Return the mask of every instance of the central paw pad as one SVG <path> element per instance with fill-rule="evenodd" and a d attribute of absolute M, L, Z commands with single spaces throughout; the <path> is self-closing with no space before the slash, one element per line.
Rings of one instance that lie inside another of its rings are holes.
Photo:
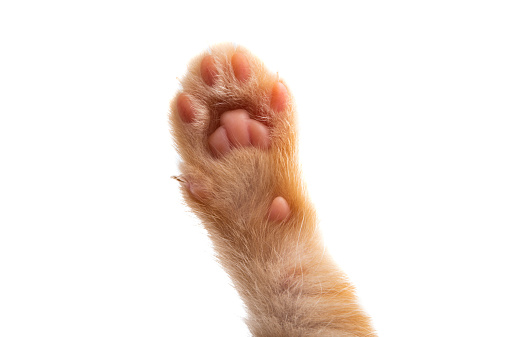
<path fill-rule="evenodd" d="M 220 126 L 210 135 L 208 140 L 210 148 L 214 154 L 218 156 L 227 154 L 231 148 L 254 146 L 262 149 L 266 149 L 270 146 L 269 132 L 268 128 L 260 122 L 249 118 L 247 111 L 241 109 L 239 110 L 229 111 L 222 114 L 220 120 Z"/>

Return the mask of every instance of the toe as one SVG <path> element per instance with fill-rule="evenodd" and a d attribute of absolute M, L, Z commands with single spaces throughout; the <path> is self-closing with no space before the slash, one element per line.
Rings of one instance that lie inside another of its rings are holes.
<path fill-rule="evenodd" d="M 290 213 L 290 208 L 287 202 L 283 197 L 279 196 L 273 200 L 269 210 L 269 219 L 273 221 L 282 221 L 286 219 L 289 215 Z"/>
<path fill-rule="evenodd" d="M 193 121 L 195 116 L 190 99 L 187 95 L 183 94 L 180 94 L 177 100 L 177 105 L 178 113 L 183 122 L 189 123 Z"/>
<path fill-rule="evenodd" d="M 227 154 L 230 150 L 230 144 L 225 127 L 224 126 L 220 126 L 209 136 L 208 141 L 211 151 L 217 156 L 221 156 Z"/>
<path fill-rule="evenodd" d="M 279 82 L 277 82 L 274 86 L 272 90 L 271 103 L 271 108 L 279 112 L 284 110 L 287 104 L 288 98 L 288 93 L 286 88 L 283 83 Z"/>
<path fill-rule="evenodd" d="M 255 120 L 248 120 L 248 128 L 251 144 L 256 147 L 263 149 L 268 149 L 270 144 L 269 131 L 267 127 L 261 123 Z"/>
<path fill-rule="evenodd" d="M 248 146 L 251 144 L 250 139 L 248 127 L 249 116 L 247 111 L 239 109 L 240 110 L 235 110 L 226 112 L 222 114 L 220 122 L 226 129 L 229 140 L 234 147 L 244 146 Z"/>
<path fill-rule="evenodd" d="M 214 58 L 210 55 L 206 55 L 202 60 L 200 68 L 201 76 L 204 82 L 210 86 L 214 84 L 216 76 L 218 75 L 217 72 L 213 59 Z"/>
<path fill-rule="evenodd" d="M 250 74 L 250 68 L 248 60 L 247 60 L 246 56 L 239 52 L 236 52 L 232 57 L 231 61 L 234 72 L 237 79 L 241 81 L 245 81 L 249 78 Z"/>

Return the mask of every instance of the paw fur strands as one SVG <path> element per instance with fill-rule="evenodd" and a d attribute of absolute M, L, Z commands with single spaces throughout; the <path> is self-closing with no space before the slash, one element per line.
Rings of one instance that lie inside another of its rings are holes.
<path fill-rule="evenodd" d="M 268 219 L 273 222 L 284 222 L 290 215 L 290 208 L 287 202 L 283 197 L 279 196 L 279 197 L 274 198 L 269 208 Z M 206 190 L 199 185 L 188 182 L 184 177 L 180 175 L 181 176 L 171 176 L 170 178 L 180 182 L 183 187 L 190 191 L 190 193 L 198 198 L 202 199 L 206 197 Z"/>

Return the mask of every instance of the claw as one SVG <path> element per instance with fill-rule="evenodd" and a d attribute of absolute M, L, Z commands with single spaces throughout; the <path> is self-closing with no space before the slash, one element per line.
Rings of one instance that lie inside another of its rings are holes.
<path fill-rule="evenodd" d="M 188 181 L 184 180 L 181 176 L 172 176 L 169 178 L 174 179 L 181 183 L 185 183 Z"/>

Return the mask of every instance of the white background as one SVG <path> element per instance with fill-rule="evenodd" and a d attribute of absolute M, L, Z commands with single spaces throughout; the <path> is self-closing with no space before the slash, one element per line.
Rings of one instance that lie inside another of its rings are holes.
<path fill-rule="evenodd" d="M 508 1 L 442 1 L 400 1 L 302 2 L 144 1 L 1 1 L 0 18 L 0 336 L 249 336 L 243 322 L 243 306 L 221 268 L 216 264 L 206 233 L 182 203 L 176 182 L 168 178 L 179 171 L 167 124 L 168 103 L 179 88 L 177 78 L 185 73 L 188 60 L 212 44 L 229 40 L 248 47 L 287 82 L 294 94 L 299 108 L 301 158 L 309 189 L 319 211 L 328 248 L 356 286 L 363 305 L 372 317 L 379 336 L 512 336 L 511 246 L 512 202 L 512 12 Z"/>

